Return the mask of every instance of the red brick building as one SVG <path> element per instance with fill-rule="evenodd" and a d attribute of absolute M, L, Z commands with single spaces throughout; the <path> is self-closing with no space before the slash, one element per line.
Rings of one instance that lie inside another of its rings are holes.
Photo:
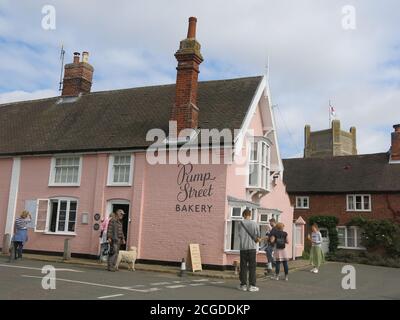
<path fill-rule="evenodd" d="M 376 219 L 389 219 L 400 222 L 400 125 L 395 125 L 389 152 L 373 154 L 341 156 L 313 157 L 283 160 L 284 166 L 284 181 L 294 209 L 294 218 L 302 217 L 307 223 L 310 216 L 324 215 L 338 217 L 339 248 L 361 249 L 360 238 L 360 230 L 356 227 L 349 227 L 345 225 L 354 217 L 361 216 Z M 305 233 L 310 232 L 309 228 L 305 228 Z"/>

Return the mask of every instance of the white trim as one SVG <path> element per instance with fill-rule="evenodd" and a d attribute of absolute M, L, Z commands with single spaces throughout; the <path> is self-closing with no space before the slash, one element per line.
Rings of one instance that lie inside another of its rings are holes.
<path fill-rule="evenodd" d="M 21 158 L 16 156 L 13 160 L 12 171 L 10 183 L 10 187 L 8 201 L 7 214 L 5 230 L 5 234 L 13 235 L 14 231 L 14 224 L 16 213 L 17 202 L 18 196 L 19 185 L 21 169 Z"/>
<path fill-rule="evenodd" d="M 42 234 L 51 235 L 68 236 L 77 236 L 77 233 L 75 232 L 61 232 L 57 231 L 57 232 L 46 231 Z"/>
<path fill-rule="evenodd" d="M 134 158 L 135 156 L 131 153 L 113 153 L 109 155 L 107 181 L 107 186 L 132 186 L 133 176 L 134 162 Z M 126 183 L 113 182 L 113 172 L 115 156 L 130 156 L 131 159 L 130 164 L 129 181 Z"/>
<path fill-rule="evenodd" d="M 263 77 L 259 84 L 255 94 L 253 97 L 245 117 L 243 121 L 239 132 L 235 138 L 234 143 L 234 154 L 239 154 L 244 142 L 245 134 L 247 131 L 249 127 L 254 114 L 258 105 L 263 92 L 266 87 L 266 78 L 264 75 Z"/>
<path fill-rule="evenodd" d="M 49 178 L 49 182 L 48 186 L 51 187 L 79 187 L 81 183 L 81 176 L 82 170 L 83 158 L 81 154 L 77 155 L 78 154 L 59 154 L 61 155 L 56 155 L 51 158 L 50 173 Z M 55 167 L 56 159 L 60 159 L 62 158 L 79 158 L 78 179 L 79 180 L 75 183 L 55 183 Z"/>
<path fill-rule="evenodd" d="M 79 200 L 74 197 L 53 197 L 48 199 L 48 206 L 46 224 L 46 228 L 44 232 L 45 234 L 54 235 L 72 235 L 72 236 L 76 235 L 76 231 L 78 220 L 79 204 Z M 58 227 L 60 207 L 60 201 L 67 201 L 65 224 L 64 230 L 66 229 L 67 231 L 58 231 Z M 69 221 L 70 205 L 71 200 L 72 201 L 76 202 L 75 222 L 75 226 L 74 231 L 68 231 Z M 52 202 L 56 201 L 58 202 L 57 210 L 55 227 L 55 231 L 49 231 L 50 221 L 50 216 L 52 212 Z M 39 199 L 42 200 L 47 200 L 45 199 Z"/>
<path fill-rule="evenodd" d="M 365 250 L 367 248 L 362 247 L 358 242 L 358 236 L 361 229 L 360 227 L 356 226 L 337 226 L 336 229 L 344 229 L 344 235 L 345 245 L 343 246 L 338 245 L 338 248 L 343 249 L 361 250 Z M 348 244 L 348 229 L 353 229 L 355 230 L 354 235 L 354 242 L 356 246 L 357 247 L 349 247 Z"/>
<path fill-rule="evenodd" d="M 48 228 L 49 208 L 50 200 L 48 199 L 36 199 L 36 215 L 35 219 L 34 232 L 47 232 Z M 41 230 L 37 229 L 37 223 L 39 214 L 40 202 L 42 201 L 46 201 L 47 203 L 45 222 L 45 225 L 43 230 Z"/>
<path fill-rule="evenodd" d="M 372 198 L 371 194 L 346 194 L 346 212 L 372 212 Z M 364 196 L 368 196 L 369 198 L 369 209 L 356 209 L 356 204 L 355 197 L 358 197 L 356 196 L 361 196 L 361 203 L 363 208 L 364 206 Z M 353 203 L 354 207 L 353 209 L 349 209 L 349 197 L 353 197 Z"/>

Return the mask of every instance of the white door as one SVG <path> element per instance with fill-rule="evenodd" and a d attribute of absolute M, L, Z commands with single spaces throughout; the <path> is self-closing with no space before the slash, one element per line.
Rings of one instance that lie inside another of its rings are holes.
<path fill-rule="evenodd" d="M 322 237 L 322 242 L 321 246 L 322 250 L 324 253 L 325 254 L 329 252 L 329 238 L 328 229 L 324 228 L 320 228 L 320 230 Z"/>

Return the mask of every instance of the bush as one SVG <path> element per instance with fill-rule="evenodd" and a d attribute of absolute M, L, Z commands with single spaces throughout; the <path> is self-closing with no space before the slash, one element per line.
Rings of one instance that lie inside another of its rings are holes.
<path fill-rule="evenodd" d="M 364 251 L 357 252 L 346 250 L 339 250 L 334 253 L 330 253 L 326 255 L 326 259 L 330 261 L 334 261 L 348 263 L 366 264 L 369 265 L 391 267 L 396 268 L 400 268 L 400 258 L 393 258 L 385 257 L 379 254 L 375 253 L 371 253 Z"/>
<path fill-rule="evenodd" d="M 338 233 L 336 227 L 338 223 L 338 218 L 334 216 L 311 216 L 309 219 L 309 224 L 310 226 L 315 223 L 320 227 L 326 228 L 328 229 L 329 237 L 329 251 L 333 253 L 337 250 L 338 242 Z"/>
<path fill-rule="evenodd" d="M 388 219 L 382 220 L 367 219 L 362 217 L 355 217 L 347 224 L 350 226 L 356 226 L 360 227 L 363 231 L 361 235 L 361 240 L 362 244 L 368 251 L 373 252 L 380 253 L 381 255 L 388 256 L 400 257 L 400 225 Z"/>

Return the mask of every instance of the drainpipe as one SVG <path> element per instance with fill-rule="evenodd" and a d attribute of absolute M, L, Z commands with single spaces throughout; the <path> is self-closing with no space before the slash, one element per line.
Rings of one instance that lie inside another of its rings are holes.
<path fill-rule="evenodd" d="M 292 232 L 292 260 L 296 260 L 295 250 L 296 244 L 296 225 L 297 224 L 293 223 Z"/>

